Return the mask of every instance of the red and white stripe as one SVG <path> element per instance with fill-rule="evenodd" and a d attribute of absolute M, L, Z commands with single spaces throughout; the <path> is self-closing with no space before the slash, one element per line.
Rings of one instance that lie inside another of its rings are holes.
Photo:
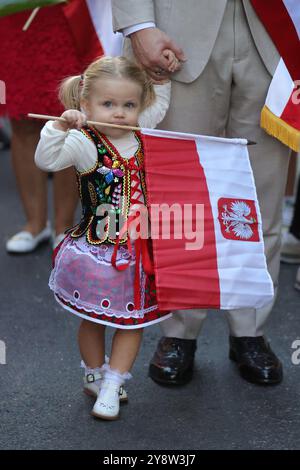
<path fill-rule="evenodd" d="M 262 113 L 262 126 L 268 132 L 296 151 L 300 151 L 300 102 L 298 94 L 295 93 L 299 87 L 300 73 L 300 5 L 299 0 L 251 0 L 253 6 L 258 16 L 261 20 L 282 57 L 276 71 L 270 86 L 265 107 Z"/>
<path fill-rule="evenodd" d="M 285 7 L 288 12 L 291 19 L 297 32 L 300 41 L 300 14 L 299 1 L 297 0 L 283 0 Z"/>
<path fill-rule="evenodd" d="M 267 270 L 263 244 L 261 218 L 252 171 L 250 165 L 246 141 L 241 139 L 224 139 L 155 130 L 143 129 L 142 133 L 145 150 L 145 160 L 149 209 L 156 205 L 166 204 L 170 207 L 174 204 L 179 204 L 183 209 L 186 204 L 193 205 L 193 226 L 204 227 L 203 247 L 191 250 L 191 233 L 183 232 L 183 236 L 180 240 L 173 235 L 170 239 L 153 238 L 154 262 L 158 302 L 161 309 L 166 310 L 200 308 L 213 308 L 230 309 L 246 307 L 261 307 L 269 303 L 273 296 L 273 285 Z M 221 215 L 223 206 L 232 202 L 246 202 L 255 216 L 252 236 L 246 240 L 235 235 L 233 231 L 226 231 Z M 196 205 L 203 205 L 204 211 L 199 213 L 202 221 L 196 218 Z M 158 223 L 158 218 L 150 211 L 152 225 Z"/>
<path fill-rule="evenodd" d="M 121 55 L 122 51 L 123 43 L 123 35 L 120 33 L 114 33 L 112 26 L 112 17 L 111 0 L 86 0 L 87 4 L 94 27 L 100 42 L 103 48 L 105 55 L 110 56 L 116 56 Z"/>
<path fill-rule="evenodd" d="M 80 58 L 85 67 L 97 58 L 103 55 L 120 55 L 122 50 L 123 38 L 121 34 L 113 32 L 112 23 L 111 0 L 70 0 L 63 8 L 67 20 Z"/>

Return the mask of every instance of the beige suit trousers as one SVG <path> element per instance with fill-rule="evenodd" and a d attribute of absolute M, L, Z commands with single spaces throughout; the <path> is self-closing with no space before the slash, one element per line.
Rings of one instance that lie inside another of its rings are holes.
<path fill-rule="evenodd" d="M 254 174 L 262 216 L 266 256 L 269 270 L 277 291 L 277 287 L 280 261 L 281 223 L 282 201 L 285 189 L 290 151 L 286 147 L 265 133 L 259 126 L 261 108 L 264 104 L 271 78 L 258 53 L 249 28 L 242 2 L 238 0 L 228 0 L 220 30 L 209 61 L 202 74 L 194 82 L 185 84 L 173 80 L 171 104 L 165 119 L 160 126 L 163 129 L 219 136 L 247 138 L 258 143 L 249 147 L 250 158 Z M 243 309 L 226 312 L 231 334 L 235 336 L 259 336 L 263 334 L 263 327 L 272 309 L 273 304 L 261 309 Z M 166 336 L 189 339 L 197 338 L 206 314 L 204 310 L 175 311 L 173 317 L 163 322 L 161 326 Z"/>

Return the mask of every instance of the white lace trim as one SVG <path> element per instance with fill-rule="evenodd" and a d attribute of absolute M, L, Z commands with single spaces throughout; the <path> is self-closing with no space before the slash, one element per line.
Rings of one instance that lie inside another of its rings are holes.
<path fill-rule="evenodd" d="M 153 325 L 160 322 L 172 317 L 173 313 L 170 313 L 154 320 L 152 320 L 143 324 L 135 325 L 122 325 L 116 324 L 112 322 L 101 320 L 90 317 L 87 316 L 63 304 L 57 296 L 55 296 L 56 301 L 65 309 L 79 317 L 83 319 L 87 319 L 96 323 L 110 326 L 114 328 L 127 330 L 132 329 L 138 329 Z"/>
<path fill-rule="evenodd" d="M 58 256 L 60 260 L 62 252 L 66 249 L 72 250 L 79 254 L 83 253 L 88 256 L 99 264 L 111 265 L 111 258 L 113 253 L 114 247 L 112 246 L 108 246 L 104 244 L 100 245 L 91 245 L 86 241 L 82 239 L 85 238 L 85 234 L 78 239 L 74 239 L 65 246 L 62 247 Z M 117 264 L 127 263 L 130 258 L 130 265 L 135 265 L 135 252 L 131 256 L 127 248 L 128 247 L 119 246 L 116 260 Z"/>
<path fill-rule="evenodd" d="M 129 380 L 132 378 L 132 374 L 128 372 L 121 373 L 118 369 L 112 369 L 109 364 L 104 364 L 103 367 L 104 376 L 104 380 L 112 381 L 113 382 L 117 383 L 121 382 L 120 385 L 123 385 L 125 380 Z"/>
<path fill-rule="evenodd" d="M 135 319 L 144 318 L 145 314 L 152 311 L 157 309 L 159 307 L 156 305 L 152 306 L 145 309 L 139 310 L 134 310 L 131 312 L 119 312 L 112 310 L 110 311 L 106 310 L 102 310 L 85 302 L 74 301 L 74 299 L 69 298 L 69 294 L 64 291 L 63 289 L 59 288 L 55 288 L 53 280 L 49 280 L 49 285 L 50 289 L 54 292 L 55 296 L 62 298 L 66 302 L 70 303 L 72 306 L 84 311 L 88 313 L 95 313 L 100 315 L 104 315 L 110 317 L 123 318 L 127 319 L 132 318 L 137 318 Z"/>

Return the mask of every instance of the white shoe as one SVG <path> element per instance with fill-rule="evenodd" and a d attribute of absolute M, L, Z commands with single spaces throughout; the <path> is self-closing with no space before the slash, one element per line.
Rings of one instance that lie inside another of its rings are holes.
<path fill-rule="evenodd" d="M 43 242 L 48 241 L 51 237 L 51 230 L 50 225 L 48 222 L 47 225 L 40 233 L 35 236 L 28 231 L 22 231 L 16 234 L 9 239 L 6 244 L 6 250 L 11 253 L 28 253 L 33 251 Z"/>
<path fill-rule="evenodd" d="M 96 373 L 92 374 L 93 373 L 89 373 L 84 377 L 83 382 L 84 380 L 84 386 L 83 391 L 88 395 L 97 398 L 99 393 L 100 387 L 100 381 L 102 380 L 102 376 L 100 373 Z M 98 381 L 97 383 L 95 382 Z"/>
<path fill-rule="evenodd" d="M 83 391 L 88 395 L 97 398 L 100 390 L 101 384 L 100 386 L 98 381 L 98 383 L 95 382 L 102 379 L 102 375 L 99 373 L 94 373 L 96 374 L 88 373 L 84 378 L 84 386 Z M 128 401 L 128 395 L 124 387 L 120 385 L 119 394 L 119 399 L 121 403 L 127 403 Z"/>
<path fill-rule="evenodd" d="M 113 382 L 104 379 L 101 385 L 101 389 L 92 411 L 92 416 L 106 420 L 115 420 L 119 418 L 119 410 L 120 406 L 119 393 L 120 385 Z"/>
<path fill-rule="evenodd" d="M 294 235 L 289 232 L 288 232 L 284 234 L 282 243 L 281 254 L 281 261 L 291 264 L 296 264 L 300 263 L 300 240 L 294 236 Z"/>
<path fill-rule="evenodd" d="M 54 232 L 52 235 L 52 244 L 53 250 L 57 247 L 66 236 L 66 234 L 65 233 L 61 233 L 57 235 L 56 236 Z"/>

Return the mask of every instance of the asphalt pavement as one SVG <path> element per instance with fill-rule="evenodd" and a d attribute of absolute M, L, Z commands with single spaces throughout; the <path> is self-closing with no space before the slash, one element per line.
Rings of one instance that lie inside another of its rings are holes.
<path fill-rule="evenodd" d="M 129 403 L 121 406 L 121 420 L 110 422 L 96 420 L 89 415 L 94 401 L 82 393 L 82 373 L 76 339 L 79 320 L 58 306 L 48 286 L 48 279 L 51 267 L 51 247 L 47 243 L 32 254 L 23 256 L 9 256 L 5 250 L 5 241 L 23 226 L 24 219 L 12 171 L 9 152 L 0 151 L 0 345 L 6 349 L 6 364 L 0 364 L 0 449 L 69 449 L 118 450 L 261 449 L 300 449 L 300 366 L 292 363 L 292 345 L 300 336 L 300 294 L 293 287 L 297 266 L 282 265 L 279 295 L 266 332 L 272 347 L 284 363 L 284 380 L 280 385 L 267 387 L 250 384 L 241 379 L 234 364 L 228 358 L 228 328 L 222 312 L 211 311 L 199 338 L 196 356 L 196 368 L 193 381 L 184 387 L 160 387 L 147 376 L 148 364 L 160 335 L 159 326 L 146 328 L 142 349 L 133 370 L 133 379 L 128 383 Z M 49 203 L 51 207 L 51 181 L 49 181 Z"/>

